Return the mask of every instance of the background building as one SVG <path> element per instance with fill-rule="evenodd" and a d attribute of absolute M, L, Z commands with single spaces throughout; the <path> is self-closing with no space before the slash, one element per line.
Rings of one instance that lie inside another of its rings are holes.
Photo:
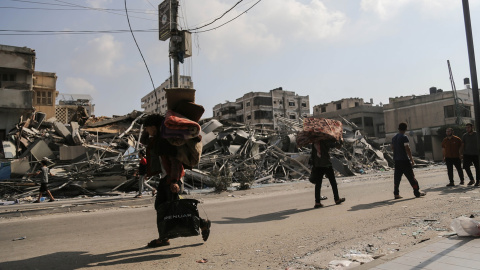
<path fill-rule="evenodd" d="M 33 105 L 36 111 L 45 113 L 45 118 L 48 119 L 55 116 L 55 102 L 58 95 L 58 91 L 56 91 L 56 85 L 57 77 L 55 73 L 35 71 L 33 75 L 33 88 L 34 92 Z"/>
<path fill-rule="evenodd" d="M 340 120 L 342 117 L 358 126 L 367 136 L 372 137 L 381 138 L 385 137 L 384 119 L 383 106 L 373 106 L 373 101 L 371 98 L 370 103 L 365 103 L 363 99 L 357 98 L 348 98 L 319 105 L 313 106 L 313 116 L 317 118 L 326 118 Z"/>
<path fill-rule="evenodd" d="M 0 134 L 0 139 L 4 140 L 8 131 L 14 127 L 19 121 L 21 117 L 26 118 L 33 112 L 33 75 L 35 68 L 35 50 L 25 47 L 17 47 L 4 45 L 0 45 Z"/>
<path fill-rule="evenodd" d="M 166 93 L 165 89 L 171 88 L 170 78 L 168 79 L 154 90 L 150 92 L 141 99 L 141 108 L 146 112 L 152 112 L 156 113 L 165 114 L 167 110 L 167 106 Z M 179 88 L 194 88 L 193 83 L 190 76 L 180 76 L 179 84 Z"/>
<path fill-rule="evenodd" d="M 95 105 L 92 103 L 93 99 L 90 95 L 84 94 L 65 94 L 59 93 L 57 100 L 56 111 L 55 116 L 57 120 L 62 123 L 69 123 L 74 116 L 77 112 L 79 107 L 83 107 L 88 115 L 89 116 L 94 116 L 94 109 Z"/>
<path fill-rule="evenodd" d="M 437 134 L 439 128 L 450 125 L 473 123 L 474 119 L 472 114 L 473 106 L 472 90 L 468 89 L 444 92 L 431 89 L 430 94 L 421 96 L 413 96 L 394 98 L 390 98 L 389 103 L 384 105 L 385 128 L 387 138 L 391 139 L 397 132 L 399 123 L 404 122 L 408 124 L 408 129 L 407 133 L 410 138 L 410 144 L 412 151 L 424 158 L 431 160 L 439 161 L 443 159 L 442 153 L 441 142 L 446 134 Z M 454 134 L 461 137 L 463 134 Z"/>
<path fill-rule="evenodd" d="M 250 92 L 237 99 L 235 103 L 231 102 L 227 102 L 222 104 L 217 104 L 213 109 L 213 117 L 217 119 L 223 119 L 227 118 L 233 120 L 233 111 L 236 111 L 235 121 L 244 123 L 261 130 L 276 130 L 279 126 L 278 118 L 282 117 L 288 119 L 300 121 L 301 118 L 310 116 L 309 96 L 300 96 L 291 91 L 285 91 L 280 87 L 266 92 Z"/>

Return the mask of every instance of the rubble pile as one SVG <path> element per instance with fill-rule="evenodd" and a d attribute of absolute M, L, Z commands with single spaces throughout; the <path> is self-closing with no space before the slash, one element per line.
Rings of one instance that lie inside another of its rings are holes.
<path fill-rule="evenodd" d="M 7 140 L 3 142 L 4 156 L 0 169 L 0 197 L 12 199 L 22 198 L 32 195 L 38 191 L 35 179 L 26 178 L 26 174 L 40 169 L 38 162 L 44 159 L 48 160 L 54 176 L 49 179 L 50 191 L 66 196 L 85 195 L 114 195 L 121 191 L 128 192 L 137 190 L 136 178 L 132 175 L 138 165 L 137 152 L 145 147 L 138 142 L 142 131 L 141 119 L 147 115 L 134 111 L 126 116 L 107 117 L 82 119 L 83 126 L 74 121 L 65 124 L 58 122 L 54 118 L 44 121 L 40 112 L 20 124 L 8 134 Z M 209 187 L 219 191 L 234 187 L 240 189 L 247 189 L 257 184 L 304 180 L 308 179 L 310 172 L 309 162 L 311 150 L 307 147 L 297 148 L 296 139 L 298 132 L 302 130 L 301 120 L 295 120 L 280 118 L 278 122 L 279 130 L 259 130 L 237 122 L 209 119 L 200 120 L 203 149 L 200 161 L 196 167 L 187 169 L 184 181 L 186 189 L 201 189 Z M 344 143 L 341 149 L 333 149 L 331 155 L 334 168 L 338 175 L 344 176 L 389 170 L 393 165 L 393 161 L 387 149 L 366 139 L 355 125 L 345 120 L 343 124 L 343 133 Z M 159 180 L 154 178 L 149 181 Z"/>

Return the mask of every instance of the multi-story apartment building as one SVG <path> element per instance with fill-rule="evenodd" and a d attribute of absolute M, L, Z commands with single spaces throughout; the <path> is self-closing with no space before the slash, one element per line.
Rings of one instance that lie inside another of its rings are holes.
<path fill-rule="evenodd" d="M 166 93 L 165 89 L 171 88 L 170 78 L 169 78 L 153 91 L 150 92 L 141 99 L 141 108 L 146 112 L 153 112 L 163 114 L 165 114 L 167 110 L 167 106 Z M 179 84 L 179 88 L 193 88 L 193 83 L 190 76 L 180 76 Z"/>
<path fill-rule="evenodd" d="M 222 120 L 228 120 L 237 121 L 237 112 L 241 107 L 241 105 L 236 103 L 237 102 L 231 102 L 227 101 L 224 103 L 215 105 L 213 109 L 213 115 L 215 119 Z"/>
<path fill-rule="evenodd" d="M 363 99 L 359 98 L 348 98 L 319 105 L 315 105 L 313 108 L 313 116 L 319 118 L 327 118 L 341 120 L 342 117 L 358 126 L 367 136 L 379 138 L 385 137 L 384 120 L 383 106 L 373 106 L 373 100 L 370 100 L 370 103 L 365 103 Z"/>
<path fill-rule="evenodd" d="M 0 45 L 0 134 L 0 139 L 4 140 L 8 131 L 14 127 L 19 121 L 21 117 L 26 118 L 34 111 L 33 103 L 33 76 L 35 68 L 35 58 L 36 54 L 34 50 L 26 47 L 19 47 L 4 45 Z"/>
<path fill-rule="evenodd" d="M 33 86 L 34 94 L 33 103 L 35 110 L 41 112 L 45 113 L 45 118 L 48 119 L 55 116 L 55 100 L 58 95 L 58 91 L 56 91 L 56 85 L 57 77 L 55 73 L 35 71 L 33 75 Z"/>
<path fill-rule="evenodd" d="M 233 121 L 233 110 L 236 110 L 236 121 L 244 123 L 259 129 L 269 129 L 273 130 L 278 128 L 279 124 L 277 120 L 280 117 L 296 120 L 310 115 L 309 96 L 300 96 L 291 91 L 285 91 L 280 87 L 266 92 L 250 92 L 237 99 L 234 105 L 232 101 L 221 104 L 217 104 L 213 110 L 213 117 L 219 119 L 224 119 L 226 114 Z"/>
<path fill-rule="evenodd" d="M 390 98 L 389 103 L 384 105 L 385 129 L 388 142 L 397 132 L 399 122 L 406 122 L 408 126 L 407 134 L 410 138 L 410 144 L 412 151 L 427 159 L 439 161 L 443 159 L 442 153 L 441 142 L 446 134 L 437 134 L 438 129 L 447 125 L 453 125 L 461 123 L 472 123 L 474 120 L 472 90 L 467 88 L 463 90 L 443 92 L 444 91 L 431 91 L 429 95 L 400 97 L 396 98 Z M 460 137 L 463 134 L 455 134 Z"/>

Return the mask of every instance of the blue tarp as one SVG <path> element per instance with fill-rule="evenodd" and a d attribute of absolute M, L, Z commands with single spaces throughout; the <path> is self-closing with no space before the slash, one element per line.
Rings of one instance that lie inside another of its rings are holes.
<path fill-rule="evenodd" d="M 3 180 L 10 179 L 11 175 L 11 167 L 10 162 L 0 162 L 0 180 Z"/>

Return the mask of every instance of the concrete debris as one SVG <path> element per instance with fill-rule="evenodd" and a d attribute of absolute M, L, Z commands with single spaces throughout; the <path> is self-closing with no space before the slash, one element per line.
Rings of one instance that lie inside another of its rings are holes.
<path fill-rule="evenodd" d="M 7 140 L 2 142 L 3 150 L 0 154 L 0 198 L 10 200 L 29 197 L 38 191 L 37 182 L 24 176 L 40 168 L 39 161 L 48 160 L 55 175 L 49 179 L 49 188 L 56 196 L 99 195 L 117 195 L 121 192 L 136 192 L 138 179 L 132 175 L 138 167 L 137 153 L 145 147 L 139 141 L 142 131 L 141 120 L 146 114 L 135 111 L 123 116 L 90 118 L 80 111 L 75 119 L 67 124 L 56 121 L 55 118 L 45 120 L 45 115 L 39 112 L 19 124 L 7 134 Z M 218 191 L 234 188 L 247 189 L 255 185 L 293 181 L 308 180 L 310 173 L 309 161 L 311 150 L 307 147 L 298 147 L 296 142 L 297 134 L 302 131 L 302 120 L 281 119 L 278 121 L 279 129 L 275 131 L 260 130 L 237 122 L 209 119 L 199 120 L 201 128 L 202 155 L 198 165 L 194 168 L 187 167 L 184 182 L 186 190 L 212 188 Z M 389 146 L 380 145 L 365 137 L 355 125 L 345 120 L 343 124 L 343 133 L 344 143 L 341 149 L 333 149 L 331 155 L 334 168 L 339 177 L 390 170 L 394 165 Z M 155 185 L 159 178 L 152 177 L 150 185 Z M 428 162 L 417 160 L 417 164 L 428 164 Z"/>

